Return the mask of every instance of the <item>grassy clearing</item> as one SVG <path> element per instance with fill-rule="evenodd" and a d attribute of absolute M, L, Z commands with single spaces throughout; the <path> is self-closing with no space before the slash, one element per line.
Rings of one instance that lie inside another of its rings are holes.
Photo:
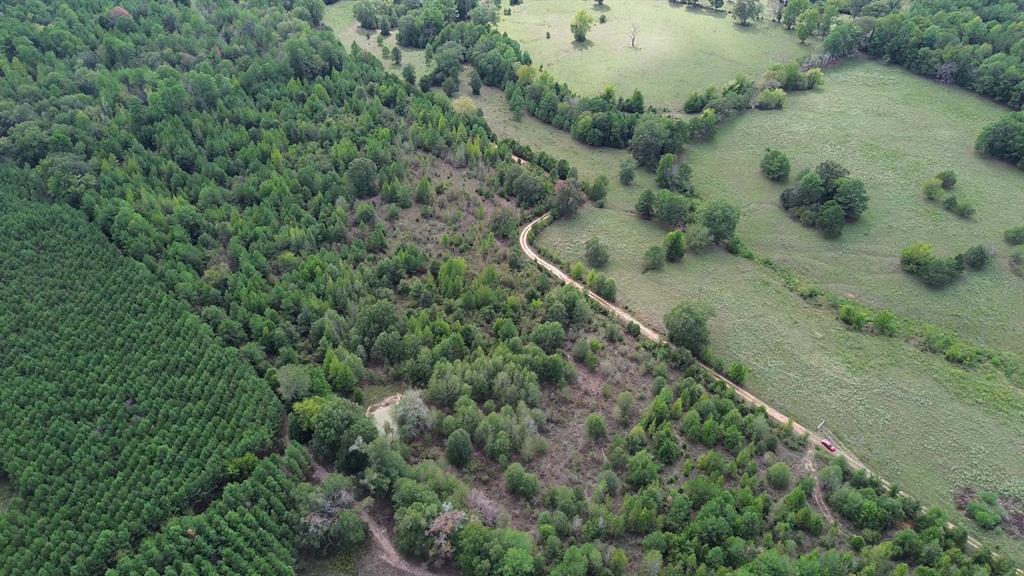
<path fill-rule="evenodd" d="M 642 91 L 648 104 L 677 110 L 689 92 L 731 80 L 740 72 L 756 79 L 772 64 L 799 58 L 809 53 L 809 49 L 774 24 L 760 23 L 747 27 L 738 27 L 727 13 L 671 5 L 663 0 L 607 0 L 602 10 L 593 4 L 567 1 L 527 2 L 512 8 L 512 16 L 503 16 L 499 28 L 521 43 L 537 65 L 542 65 L 558 79 L 582 94 L 595 94 L 611 84 L 619 94 L 628 95 L 637 87 Z M 568 24 L 580 9 L 589 10 L 596 21 L 584 45 L 574 43 Z M 629 47 L 633 24 L 640 26 L 635 49 Z M 596 22 L 602 13 L 608 20 L 604 25 Z"/>
<path fill-rule="evenodd" d="M 973 142 L 981 127 L 1004 112 L 1003 108 L 961 90 L 937 84 L 892 67 L 860 60 L 828 74 L 824 91 L 790 96 L 783 111 L 747 114 L 725 125 L 713 142 L 695 147 L 687 154 L 694 167 L 694 178 L 701 195 L 728 198 L 743 209 L 739 233 L 754 250 L 836 293 L 955 331 L 982 344 L 1019 353 L 1024 351 L 1024 284 L 1009 271 L 1007 246 L 1002 241 L 1003 230 L 1024 222 L 1024 173 L 1009 165 L 979 158 L 973 151 Z M 789 154 L 795 171 L 827 159 L 838 160 L 864 181 L 870 196 L 869 208 L 860 223 L 847 227 L 841 240 L 831 241 L 789 219 L 778 206 L 778 195 L 783 187 L 760 176 L 758 164 L 767 145 Z M 931 242 L 941 254 L 954 254 L 979 243 L 991 247 L 999 254 L 984 272 L 968 274 L 944 290 L 931 290 L 900 270 L 898 258 L 903 247 L 916 242 Z M 974 204 L 978 212 L 972 220 L 962 220 L 923 198 L 920 186 L 929 178 L 945 168 L 955 170 L 960 180 L 955 189 L 958 197 Z"/>
<path fill-rule="evenodd" d="M 341 43 L 347 48 L 354 42 L 363 49 L 374 54 L 377 58 L 382 58 L 381 48 L 377 43 L 377 31 L 371 31 L 360 28 L 353 14 L 354 0 L 343 0 L 326 7 L 323 21 L 324 25 L 331 28 Z M 417 78 L 426 70 L 425 50 L 401 47 L 402 57 L 402 63 L 398 66 L 394 65 L 390 59 L 387 60 L 389 66 L 396 74 L 400 74 L 403 67 L 407 64 L 412 64 L 416 72 Z M 384 38 L 384 45 L 393 48 L 397 46 L 396 39 L 396 33 Z"/>
<path fill-rule="evenodd" d="M 639 191 L 654 184 L 650 176 L 638 172 L 638 182 L 630 188 L 617 184 L 617 166 L 628 152 L 585 147 L 564 134 L 530 118 L 515 122 L 500 92 L 486 90 L 475 99 L 494 131 L 571 161 L 587 179 L 606 173 L 612 180 L 608 209 L 585 208 L 576 219 L 551 225 L 541 234 L 538 242 L 568 262 L 582 258 L 583 243 L 598 235 L 610 246 L 611 262 L 607 270 L 618 286 L 619 301 L 655 325 L 674 304 L 685 299 L 706 301 L 718 311 L 711 325 L 714 353 L 728 362 L 742 361 L 752 370 L 746 386 L 804 424 L 815 425 L 824 418 L 831 433 L 878 472 L 926 502 L 952 509 L 953 492 L 961 485 L 975 485 L 1024 496 L 1024 449 L 1019 442 L 1024 433 L 1024 396 L 998 373 L 960 370 L 935 355 L 923 353 L 903 342 L 849 331 L 827 310 L 808 304 L 788 290 L 776 276 L 756 264 L 717 250 L 700 256 L 687 255 L 682 264 L 670 265 L 662 272 L 641 274 L 641 257 L 646 248 L 662 241 L 665 231 L 628 213 Z M 1024 546 L 995 534 L 985 538 L 1021 558 Z"/>

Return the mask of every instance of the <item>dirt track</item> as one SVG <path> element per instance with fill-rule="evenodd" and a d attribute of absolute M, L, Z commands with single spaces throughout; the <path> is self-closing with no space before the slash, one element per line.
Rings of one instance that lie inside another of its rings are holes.
<path fill-rule="evenodd" d="M 549 212 L 528 223 L 520 232 L 518 240 L 520 248 L 529 259 L 535 262 L 544 270 L 566 284 L 576 287 L 623 323 L 635 322 L 639 327 L 642 336 L 656 342 L 667 342 L 667 338 L 624 309 L 606 300 L 572 278 L 553 263 L 545 259 L 534 250 L 529 241 L 529 236 L 535 225 L 551 217 Z M 751 405 L 763 407 L 770 418 L 783 424 L 791 421 L 793 430 L 797 434 L 807 434 L 812 443 L 811 449 L 819 445 L 824 437 L 806 428 L 715 370 L 708 365 L 698 360 L 698 364 L 706 371 L 723 382 L 739 396 Z M 850 452 L 840 447 L 835 454 L 844 456 L 852 469 L 861 469 L 870 472 L 866 465 Z M 968 545 L 974 548 L 979 548 L 983 545 L 972 536 L 968 536 L 967 541 Z M 888 487 L 888 483 L 878 475 L 871 473 Z M 1018 568 L 1017 573 L 1024 576 L 1024 570 Z"/>

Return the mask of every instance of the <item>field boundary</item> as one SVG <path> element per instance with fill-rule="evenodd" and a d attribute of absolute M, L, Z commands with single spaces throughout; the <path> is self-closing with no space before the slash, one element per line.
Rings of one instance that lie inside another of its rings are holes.
<path fill-rule="evenodd" d="M 625 324 L 636 323 L 639 327 L 641 336 L 657 343 L 668 343 L 667 337 L 644 323 L 638 318 L 623 308 L 605 299 L 574 279 L 555 264 L 540 255 L 531 245 L 530 236 L 535 226 L 551 218 L 552 213 L 548 212 L 528 222 L 521 230 L 518 239 L 519 247 L 528 258 L 564 284 L 575 287 L 621 322 Z M 813 443 L 812 447 L 820 444 L 825 438 L 816 432 L 808 429 L 730 379 L 696 357 L 695 362 L 705 371 L 722 382 L 750 405 L 762 407 L 770 418 L 783 425 L 790 424 L 795 433 L 807 436 Z M 880 476 L 876 474 L 846 448 L 839 446 L 835 455 L 842 456 L 853 469 L 867 472 L 887 488 L 891 487 L 890 483 Z M 969 533 L 966 540 L 968 546 L 977 550 L 986 547 Z M 1016 574 L 1024 576 L 1024 569 L 1016 568 Z M 901 495 L 910 496 L 907 492 L 900 490 Z M 948 528 L 956 525 L 951 522 L 947 522 Z M 922 512 L 928 509 L 925 505 L 921 505 Z M 990 552 L 993 556 L 998 557 L 997 552 Z"/>

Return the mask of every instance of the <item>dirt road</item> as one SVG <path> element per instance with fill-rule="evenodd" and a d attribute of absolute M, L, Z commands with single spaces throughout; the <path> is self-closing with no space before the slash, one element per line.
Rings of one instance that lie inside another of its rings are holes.
<path fill-rule="evenodd" d="M 667 338 L 632 314 L 601 297 L 579 282 L 573 279 L 556 265 L 539 255 L 530 244 L 529 239 L 530 233 L 536 225 L 551 217 L 549 212 L 529 222 L 520 232 L 518 242 L 523 253 L 547 272 L 564 283 L 576 287 L 626 325 L 633 321 L 638 325 L 642 336 L 656 342 L 667 342 Z M 820 445 L 825 438 L 817 433 L 808 429 L 718 372 L 708 365 L 698 360 L 698 364 L 706 371 L 723 382 L 747 403 L 764 408 L 769 417 L 782 424 L 791 422 L 794 433 L 801 435 L 806 433 L 812 443 L 811 450 Z M 838 447 L 836 454 L 844 456 L 851 468 L 871 472 L 864 463 L 847 450 Z M 967 543 L 974 548 L 979 548 L 983 545 L 972 536 L 968 536 Z M 878 475 L 870 473 L 888 487 L 888 483 Z M 1024 570 L 1018 569 L 1018 574 L 1024 575 Z"/>

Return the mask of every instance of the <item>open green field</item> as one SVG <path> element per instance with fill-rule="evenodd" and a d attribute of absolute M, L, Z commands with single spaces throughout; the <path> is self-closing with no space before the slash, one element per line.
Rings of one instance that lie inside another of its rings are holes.
<path fill-rule="evenodd" d="M 1024 172 L 1004 163 L 981 159 L 973 152 L 973 143 L 982 126 L 1003 114 L 1005 109 L 965 91 L 931 82 L 897 68 L 867 61 L 854 61 L 828 73 L 824 90 L 790 96 L 783 111 L 750 113 L 726 124 L 711 143 L 693 147 L 688 154 L 699 194 L 726 198 L 743 209 L 738 233 L 755 251 L 837 293 L 956 331 L 980 343 L 1017 353 L 1024 352 L 1024 282 L 1010 272 L 1003 230 L 1024 224 Z M 870 198 L 868 210 L 859 223 L 847 227 L 842 238 L 833 242 L 789 219 L 777 203 L 782 186 L 769 181 L 760 175 L 758 164 L 767 145 L 789 154 L 795 172 L 827 159 L 839 161 L 865 182 Z M 999 254 L 982 273 L 971 272 L 944 290 L 931 290 L 899 269 L 900 250 L 916 241 L 933 244 L 939 253 L 952 255 L 978 243 L 991 247 Z M 939 171 L 952 168 L 960 178 L 955 189 L 957 196 L 974 204 L 978 211 L 972 220 L 963 220 L 924 199 L 921 185 Z"/>
<path fill-rule="evenodd" d="M 758 79 L 770 65 L 804 57 L 810 50 L 776 25 L 762 22 L 746 27 L 737 26 L 728 13 L 673 5 L 664 0 L 606 0 L 603 9 L 589 2 L 544 0 L 512 7 L 512 16 L 503 16 L 499 27 L 528 51 L 535 65 L 540 65 L 581 94 L 594 95 L 610 85 L 621 95 L 629 95 L 636 87 L 641 90 L 648 104 L 672 110 L 680 109 L 689 92 L 732 80 L 739 73 Z M 580 9 L 590 11 L 596 21 L 585 44 L 575 44 L 568 24 Z M 639 27 L 635 50 L 629 45 L 634 24 Z M 603 13 L 608 21 L 601 25 L 597 20 Z M 765 16 L 770 15 L 772 2 L 767 2 Z"/>
<path fill-rule="evenodd" d="M 640 262 L 645 249 L 662 241 L 665 231 L 628 213 L 642 188 L 654 185 L 651 175 L 639 173 L 637 183 L 630 187 L 621 186 L 616 179 L 618 163 L 629 155 L 626 151 L 590 148 L 573 141 L 570 136 L 528 117 L 515 122 L 501 92 L 486 89 L 475 99 L 494 131 L 570 161 L 587 180 L 603 173 L 612 178 L 608 209 L 586 207 L 576 219 L 553 224 L 539 236 L 538 243 L 568 262 L 581 259 L 584 242 L 594 236 L 605 239 L 612 257 L 606 272 L 617 282 L 619 301 L 656 326 L 671 307 L 682 300 L 703 300 L 718 311 L 711 323 L 713 353 L 729 362 L 742 361 L 752 370 L 746 386 L 801 422 L 813 426 L 826 418 L 828 430 L 876 471 L 925 502 L 952 509 L 952 494 L 961 485 L 982 486 L 1020 496 L 1024 494 L 1024 420 L 1024 395 L 996 372 L 960 370 L 938 356 L 924 353 L 901 341 L 853 332 L 845 328 L 829 310 L 807 304 L 761 266 L 718 250 L 697 256 L 691 254 L 660 272 L 642 274 Z M 987 537 L 1018 557 L 1024 557 L 1024 545 L 996 535 Z"/>
<path fill-rule="evenodd" d="M 353 7 L 355 0 L 342 0 L 326 7 L 323 23 L 334 31 L 335 35 L 344 46 L 348 49 L 354 41 L 363 49 L 383 59 L 381 48 L 377 43 L 377 31 L 369 31 L 360 27 L 354 16 Z M 389 65 L 397 75 L 406 64 L 412 64 L 418 77 L 425 71 L 426 67 L 424 51 L 419 49 L 405 48 L 400 48 L 402 55 L 402 62 L 400 66 L 396 66 L 388 59 Z M 393 48 L 397 46 L 395 33 L 384 38 L 384 45 Z"/>

